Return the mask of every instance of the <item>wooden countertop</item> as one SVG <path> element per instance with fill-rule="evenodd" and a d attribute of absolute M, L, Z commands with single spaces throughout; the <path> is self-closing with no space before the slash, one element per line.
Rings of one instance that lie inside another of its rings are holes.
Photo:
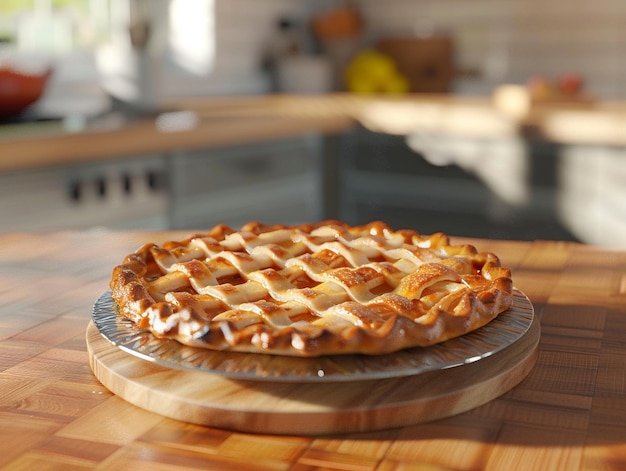
<path fill-rule="evenodd" d="M 325 134 L 342 132 L 358 124 L 374 131 L 403 135 L 414 133 L 489 138 L 530 135 L 554 142 L 580 144 L 626 145 L 626 105 L 622 103 L 549 104 L 536 107 L 522 115 L 512 115 L 499 109 L 489 97 L 472 97 L 452 95 L 416 95 L 389 97 L 331 94 L 306 96 L 280 95 L 183 99 L 163 104 L 169 112 L 168 119 L 173 118 L 172 112 L 188 112 L 186 116 L 173 127 L 163 126 L 163 115 L 132 120 L 104 119 L 73 132 L 57 124 L 46 124 L 35 126 L 12 125 L 0 127 L 0 171 L 5 171 L 51 165 L 69 164 L 176 150 L 230 145 L 300 135 L 313 132 Z"/>
<path fill-rule="evenodd" d="M 491 470 L 512 469 L 570 470 L 626 469 L 626 254 L 572 243 L 548 241 L 527 242 L 471 240 L 481 250 L 494 250 L 513 271 L 515 284 L 531 298 L 542 325 L 537 363 L 523 382 L 501 397 L 468 412 L 434 422 L 378 432 L 318 437 L 247 434 L 183 423 L 137 408 L 107 391 L 91 374 L 84 338 L 93 302 L 107 287 L 111 268 L 143 242 L 178 238 L 184 234 L 94 231 L 30 234 L 0 234 L 0 469 L 180 469 L 294 470 L 317 469 L 391 471 L 409 469 Z"/>
<path fill-rule="evenodd" d="M 210 114 L 193 110 L 172 111 L 153 118 L 139 118 L 132 120 L 117 119 L 113 116 L 76 132 L 65 131 L 59 126 L 41 126 L 41 131 L 23 132 L 16 128 L 15 136 L 5 132 L 4 137 L 0 136 L 0 171 L 7 171 L 54 165 L 74 164 L 100 160 L 112 160 L 158 153 L 243 144 L 275 139 L 287 138 L 314 133 L 324 134 L 341 132 L 354 124 L 352 119 L 345 116 L 301 116 L 296 118 L 269 112 L 258 114 L 256 106 L 246 110 L 224 103 L 224 107 Z"/>

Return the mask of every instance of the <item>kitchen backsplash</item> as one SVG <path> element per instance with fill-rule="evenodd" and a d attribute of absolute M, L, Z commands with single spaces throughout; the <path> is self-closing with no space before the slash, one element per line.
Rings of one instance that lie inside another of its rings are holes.
<path fill-rule="evenodd" d="M 372 44 L 382 37 L 446 35 L 453 40 L 455 65 L 459 73 L 453 81 L 451 90 L 462 94 L 489 95 L 497 85 L 504 83 L 525 83 L 535 74 L 553 78 L 566 73 L 578 73 L 584 80 L 587 93 L 598 99 L 626 99 L 626 0 L 578 0 L 573 7 L 569 0 L 352 0 L 364 17 L 365 28 L 360 39 L 353 42 L 351 51 Z M 306 30 L 311 13 L 325 7 L 342 4 L 344 0 L 176 0 L 151 0 L 148 4 L 160 34 L 169 29 L 167 14 L 173 4 L 188 10 L 181 16 L 180 33 L 187 38 L 186 48 L 190 54 L 210 58 L 210 67 L 200 73 L 189 73 L 185 55 L 176 58 L 170 49 L 168 57 L 161 57 L 153 64 L 142 64 L 130 51 L 126 18 L 121 14 L 119 34 L 122 45 L 104 61 L 106 45 L 97 47 L 95 61 L 86 50 L 80 50 L 59 61 L 46 97 L 48 103 L 95 102 L 86 108 L 101 107 L 96 91 L 99 83 L 118 82 L 136 73 L 130 86 L 146 91 L 148 83 L 155 75 L 152 70 L 161 71 L 154 85 L 157 97 L 208 95 L 259 94 L 271 90 L 271 77 L 260 68 L 264 53 L 276 37 L 278 20 L 287 17 L 300 22 Z M 199 28 L 196 38 L 189 40 L 195 28 Z M 115 1 L 116 12 L 124 3 Z M 117 88 L 127 89 L 130 84 L 124 83 Z"/>
<path fill-rule="evenodd" d="M 469 94 L 489 94 L 498 83 L 525 83 L 531 76 L 542 75 L 552 78 L 571 72 L 579 73 L 585 80 L 588 92 L 593 96 L 605 99 L 622 99 L 626 97 L 626 27 L 626 2 L 622 0 L 581 0 L 574 3 L 568 0 L 353 0 L 363 13 L 367 26 L 365 42 L 382 36 L 448 34 L 454 39 L 456 64 L 460 70 L 476 72 L 470 76 L 457 79 L 454 84 L 454 91 Z M 308 2 L 304 0 L 215 0 L 217 53 L 216 70 L 208 89 L 218 92 L 262 90 L 266 85 L 257 67 L 260 48 L 270 40 L 277 18 L 282 15 L 302 15 L 315 6 L 330 5 L 334 2 Z"/>
<path fill-rule="evenodd" d="M 623 99 L 626 95 L 626 63 L 624 53 L 626 49 L 626 3 L 622 0 L 583 0 L 575 2 L 563 0 L 391 0 L 384 2 L 373 0 L 359 0 L 358 3 L 372 28 L 380 35 L 402 33 L 426 34 L 436 32 L 450 34 L 455 40 L 458 65 L 462 68 L 476 69 L 479 73 L 478 77 L 457 80 L 456 91 L 470 93 L 489 93 L 494 85 L 500 83 L 523 83 L 536 74 L 553 77 L 572 72 L 581 74 L 591 95 L 607 99 Z"/>
<path fill-rule="evenodd" d="M 214 32 L 215 56 L 212 71 L 205 83 L 197 83 L 198 93 L 218 94 L 222 95 L 264 93 L 269 87 L 267 75 L 261 69 L 262 57 L 276 31 L 277 22 L 280 17 L 287 16 L 301 17 L 304 13 L 305 2 L 301 0 L 214 0 L 215 28 Z M 189 88 L 183 93 L 191 94 Z"/>

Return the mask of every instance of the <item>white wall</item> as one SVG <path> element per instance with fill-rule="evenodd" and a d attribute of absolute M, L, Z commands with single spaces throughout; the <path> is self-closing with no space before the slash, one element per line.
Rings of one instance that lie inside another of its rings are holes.
<path fill-rule="evenodd" d="M 204 78 L 182 81 L 173 80 L 181 75 L 170 74 L 172 80 L 166 81 L 165 90 L 168 95 L 186 96 L 199 94 L 222 95 L 266 93 L 269 88 L 268 78 L 261 70 L 260 65 L 264 50 L 269 44 L 273 36 L 277 19 L 282 16 L 302 17 L 304 9 L 305 0 L 215 0 L 214 6 L 215 24 L 214 36 L 215 52 L 214 61 L 210 72 Z"/>
<path fill-rule="evenodd" d="M 260 71 L 260 64 L 263 51 L 272 37 L 277 19 L 282 16 L 301 15 L 304 2 L 299 0 L 215 0 L 215 47 L 216 53 L 213 71 L 204 85 L 203 91 L 209 94 L 262 93 L 268 91 L 267 77 Z"/>

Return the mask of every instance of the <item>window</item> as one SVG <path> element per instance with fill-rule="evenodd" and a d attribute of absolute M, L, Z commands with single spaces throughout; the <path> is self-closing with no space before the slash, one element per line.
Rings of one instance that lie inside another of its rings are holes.
<path fill-rule="evenodd" d="M 110 0 L 0 0 L 0 39 L 4 48 L 32 53 L 62 54 L 78 50 L 93 49 L 98 42 L 106 40 L 110 32 L 111 18 Z"/>

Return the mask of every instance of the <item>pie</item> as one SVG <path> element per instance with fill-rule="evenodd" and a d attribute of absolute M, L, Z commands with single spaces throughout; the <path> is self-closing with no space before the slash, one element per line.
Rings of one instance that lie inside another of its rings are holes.
<path fill-rule="evenodd" d="M 287 226 L 251 222 L 237 230 L 221 223 L 208 231 L 159 245 L 147 243 L 125 258 L 122 264 L 113 269 L 110 285 L 113 298 L 121 315 L 160 338 L 174 339 L 183 344 L 215 350 L 260 353 L 306 357 L 352 353 L 373 355 L 388 353 L 411 347 L 426 347 L 471 332 L 485 325 L 511 306 L 513 289 L 510 269 L 502 266 L 499 258 L 491 252 L 480 252 L 472 245 L 453 245 L 447 235 L 439 233 L 426 236 L 412 230 L 394 230 L 380 221 L 361 226 L 351 226 L 339 221 L 324 221 L 319 223 Z"/>

